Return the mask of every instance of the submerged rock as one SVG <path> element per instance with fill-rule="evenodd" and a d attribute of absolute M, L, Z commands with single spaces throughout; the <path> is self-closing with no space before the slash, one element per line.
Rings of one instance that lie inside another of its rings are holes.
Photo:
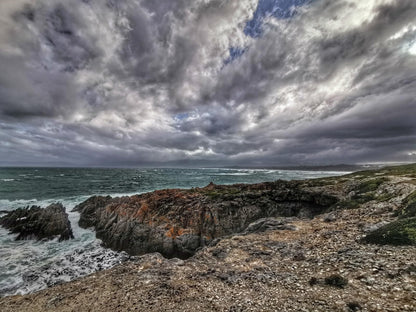
<path fill-rule="evenodd" d="M 36 206 L 21 208 L 9 212 L 4 216 L 0 218 L 0 225 L 10 230 L 11 233 L 18 233 L 16 240 L 21 240 L 31 238 L 35 238 L 39 240 L 44 239 L 51 239 L 59 235 L 59 241 L 66 240 L 74 238 L 68 216 L 62 204 L 58 203 L 44 208 Z"/>

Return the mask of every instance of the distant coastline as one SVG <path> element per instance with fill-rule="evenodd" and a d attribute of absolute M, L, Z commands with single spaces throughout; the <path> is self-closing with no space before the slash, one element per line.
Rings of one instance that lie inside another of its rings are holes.
<path fill-rule="evenodd" d="M 246 169 L 251 170 L 279 170 L 302 171 L 318 171 L 353 172 L 367 170 L 377 170 L 384 167 L 397 166 L 411 164 L 411 162 L 407 163 L 400 162 L 402 163 L 390 163 L 368 164 L 351 164 L 317 165 L 220 165 L 218 166 L 208 165 L 190 166 L 186 164 L 169 163 L 159 164 L 150 164 L 146 166 L 137 166 L 133 165 L 119 166 L 88 166 L 54 165 L 49 166 L 29 165 L 18 166 L 12 165 L 0 165 L 0 169 L 144 169 L 142 170 L 149 169 L 229 169 L 242 170 Z"/>
<path fill-rule="evenodd" d="M 229 169 L 258 169 L 281 170 L 288 170 L 311 171 L 339 171 L 352 172 L 366 170 L 372 170 L 379 169 L 383 167 L 388 166 L 383 164 L 378 165 L 378 164 L 359 165 L 353 164 L 339 164 L 335 165 L 310 165 L 288 166 L 234 166 L 222 167 Z"/>

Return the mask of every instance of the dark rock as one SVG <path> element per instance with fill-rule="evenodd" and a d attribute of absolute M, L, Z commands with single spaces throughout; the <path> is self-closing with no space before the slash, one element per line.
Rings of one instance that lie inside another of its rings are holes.
<path fill-rule="evenodd" d="M 88 199 L 74 208 L 73 211 L 81 212 L 79 221 L 79 225 L 84 228 L 93 227 L 95 224 L 97 219 L 96 212 L 97 207 L 102 207 L 111 201 L 111 196 L 105 196 L 107 197 L 99 196 L 93 196 Z"/>
<path fill-rule="evenodd" d="M 216 238 L 212 240 L 211 240 L 207 246 L 211 247 L 215 247 L 221 240 L 221 238 Z"/>
<path fill-rule="evenodd" d="M 4 216 L 0 218 L 0 225 L 10 230 L 11 233 L 20 233 L 15 240 L 21 240 L 31 238 L 35 238 L 39 240 L 44 239 L 51 239 L 59 235 L 59 241 L 66 240 L 74 238 L 68 216 L 62 204 L 58 203 L 57 204 L 53 204 L 45 208 L 41 208 L 37 206 L 33 206 L 29 208 L 22 208 L 9 212 Z"/>
<path fill-rule="evenodd" d="M 347 306 L 350 311 L 358 311 L 362 310 L 362 308 L 360 304 L 358 302 L 354 301 L 352 302 L 347 303 Z"/>
<path fill-rule="evenodd" d="M 293 260 L 297 261 L 301 261 L 306 260 L 306 255 L 305 257 L 304 253 L 299 251 L 300 252 L 296 252 L 293 257 Z"/>
<path fill-rule="evenodd" d="M 228 254 L 226 250 L 222 248 L 217 248 L 212 251 L 212 255 L 217 258 L 222 260 L 226 258 Z"/>
<path fill-rule="evenodd" d="M 319 281 L 316 277 L 312 277 L 309 281 L 310 282 L 308 282 L 310 286 L 313 286 L 318 284 L 319 282 Z"/>
<path fill-rule="evenodd" d="M 338 274 L 333 274 L 332 276 L 326 277 L 324 281 L 326 285 L 327 285 L 339 288 L 343 288 L 348 284 L 348 280 L 340 275 Z"/>

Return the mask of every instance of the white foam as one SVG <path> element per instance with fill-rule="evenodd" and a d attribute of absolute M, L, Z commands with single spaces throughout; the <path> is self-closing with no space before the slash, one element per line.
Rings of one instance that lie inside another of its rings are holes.
<path fill-rule="evenodd" d="M 31 293 L 63 282 L 67 282 L 103 269 L 107 269 L 128 259 L 127 253 L 120 253 L 106 249 L 100 246 L 100 242 L 96 240 L 73 250 L 66 252 L 41 262 L 30 261 L 32 265 L 28 266 L 21 265 L 9 270 L 9 277 L 0 283 L 0 296 Z"/>
<path fill-rule="evenodd" d="M 33 205 L 37 205 L 38 201 L 36 198 L 32 198 L 34 199 L 24 199 L 14 200 L 0 199 L 0 209 L 5 210 L 12 210 L 16 209 L 20 207 L 24 207 Z"/>
<path fill-rule="evenodd" d="M 89 229 L 83 229 L 78 226 L 79 214 L 75 212 L 68 211 L 69 218 L 72 226 L 75 238 L 67 241 L 59 242 L 57 238 L 49 241 L 37 241 L 33 240 L 15 241 L 16 234 L 11 235 L 4 229 L 0 227 L 0 266 L 0 296 L 18 294 L 24 294 L 36 291 L 62 282 L 69 281 L 74 279 L 94 272 L 98 270 L 109 268 L 126 258 L 128 254 L 120 253 L 100 247 L 100 241 L 95 238 L 95 233 Z"/>
<path fill-rule="evenodd" d="M 214 175 L 225 176 L 244 176 L 251 175 L 251 173 L 243 172 L 236 172 L 232 173 L 218 173 Z"/>
<path fill-rule="evenodd" d="M 56 202 L 60 202 L 66 207 L 66 211 L 73 230 L 74 238 L 67 241 L 59 242 L 57 238 L 49 241 L 39 241 L 33 240 L 15 241 L 17 234 L 11 234 L 5 229 L 0 226 L 0 296 L 30 293 L 50 286 L 59 283 L 71 280 L 94 272 L 103 269 L 111 267 L 127 257 L 126 253 L 119 253 L 100 247 L 100 241 L 95 238 L 95 233 L 90 229 L 85 229 L 78 227 L 79 213 L 71 211 L 75 206 L 91 196 L 77 196 L 60 199 L 37 200 L 37 199 L 8 201 L 1 199 L 0 204 L 8 210 L 12 210 L 24 206 L 36 205 L 44 207 Z"/>

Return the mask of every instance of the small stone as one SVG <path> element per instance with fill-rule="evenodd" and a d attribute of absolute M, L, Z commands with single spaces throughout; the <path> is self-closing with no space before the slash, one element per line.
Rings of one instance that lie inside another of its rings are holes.
<path fill-rule="evenodd" d="M 319 281 L 316 277 L 312 277 L 309 281 L 309 285 L 312 286 L 316 285 L 316 283 L 317 285 Z"/>
<path fill-rule="evenodd" d="M 348 284 L 348 280 L 340 275 L 338 274 L 334 274 L 330 276 L 325 278 L 325 284 L 331 286 L 339 288 L 343 288 Z"/>
<path fill-rule="evenodd" d="M 368 285 L 374 285 L 375 281 L 376 282 L 375 278 L 371 277 L 367 277 L 365 280 L 365 283 Z"/>
<path fill-rule="evenodd" d="M 336 221 L 337 217 L 336 217 L 335 213 L 330 213 L 326 215 L 323 220 L 325 222 L 331 222 Z"/>
<path fill-rule="evenodd" d="M 362 310 L 362 308 L 360 304 L 356 301 L 352 301 L 352 302 L 347 303 L 347 306 L 350 311 L 358 311 Z"/>
<path fill-rule="evenodd" d="M 298 261 L 302 261 L 306 259 L 306 257 L 303 252 L 298 252 L 293 256 L 293 260 Z"/>

